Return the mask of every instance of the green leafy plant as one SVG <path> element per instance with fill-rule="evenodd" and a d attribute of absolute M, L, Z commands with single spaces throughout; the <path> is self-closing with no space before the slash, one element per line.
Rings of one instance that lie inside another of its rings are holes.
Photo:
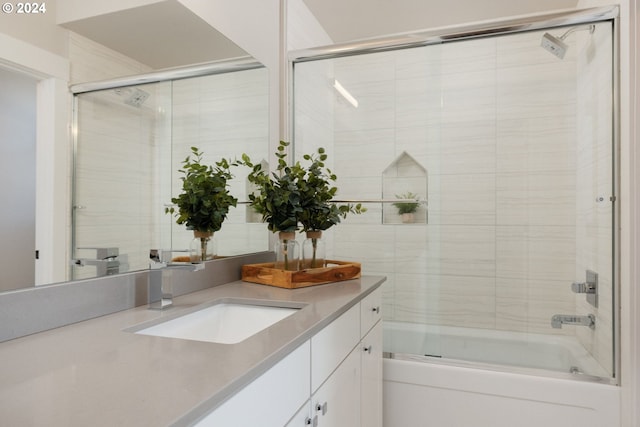
<path fill-rule="evenodd" d="M 297 164 L 293 166 L 301 169 L 300 173 L 303 177 L 299 182 L 302 210 L 298 218 L 303 231 L 324 231 L 337 224 L 350 213 L 361 214 L 367 210 L 360 204 L 337 204 L 330 201 L 336 196 L 337 188 L 333 183 L 337 180 L 336 175 L 329 169 L 325 167 L 324 161 L 328 158 L 323 147 L 319 147 L 316 154 L 307 154 L 303 156 L 304 160 L 311 162 L 306 169 Z"/>
<path fill-rule="evenodd" d="M 225 159 L 216 162 L 214 166 L 202 164 L 203 153 L 196 147 L 191 147 L 191 154 L 182 162 L 183 166 L 179 171 L 182 175 L 182 192 L 176 197 L 171 199 L 172 203 L 176 205 L 165 209 L 165 213 L 176 214 L 178 224 L 184 224 L 189 229 L 202 232 L 215 232 L 220 230 L 229 212 L 230 207 L 236 207 L 237 199 L 228 192 L 228 183 L 233 177 L 230 171 L 231 166 L 238 165 Z"/>
<path fill-rule="evenodd" d="M 258 191 L 249 195 L 250 205 L 262 216 L 262 220 L 268 224 L 268 229 L 273 232 L 293 233 L 298 230 L 298 218 L 302 210 L 300 194 L 298 183 L 304 176 L 304 171 L 297 165 L 290 167 L 286 160 L 288 142 L 280 141 L 277 151 L 278 165 L 276 171 L 272 174 L 262 169 L 262 164 L 253 165 L 250 159 L 246 154 L 242 154 L 242 162 L 252 169 L 247 178 L 255 186 Z M 284 269 L 290 270 L 288 255 L 288 239 L 283 239 Z"/>
<path fill-rule="evenodd" d="M 392 203 L 397 208 L 400 215 L 410 213 L 415 213 L 419 207 L 420 203 L 416 194 L 409 192 L 400 195 L 396 195 L 396 199 L 411 200 L 415 200 L 415 202 L 409 202 L 405 201 Z"/>
<path fill-rule="evenodd" d="M 281 141 L 277 150 L 278 164 L 276 171 L 271 174 L 263 169 L 260 163 L 253 165 L 250 159 L 246 154 L 241 155 L 244 164 L 252 169 L 247 178 L 255 186 L 258 191 L 248 195 L 250 204 L 262 217 L 262 220 L 267 223 L 269 230 L 273 232 L 294 232 L 298 230 L 298 218 L 302 209 L 298 182 L 303 176 L 303 172 L 300 167 L 291 167 L 287 165 L 286 156 L 287 142 Z"/>
<path fill-rule="evenodd" d="M 331 184 L 338 178 L 323 164 L 327 157 L 324 148 L 318 148 L 317 153 L 302 156 L 304 160 L 311 163 L 306 168 L 298 162 L 290 165 L 286 161 L 288 142 L 280 141 L 277 151 L 278 164 L 275 172 L 271 174 L 264 170 L 260 164 L 253 165 L 249 157 L 244 153 L 241 161 L 252 169 L 248 176 L 249 182 L 253 183 L 258 191 L 249 195 L 250 204 L 260 214 L 272 232 L 296 232 L 302 226 L 303 231 L 323 231 L 337 224 L 350 213 L 361 213 L 367 210 L 359 204 L 355 205 L 347 204 L 339 205 L 331 201 L 337 192 L 337 187 Z"/>
<path fill-rule="evenodd" d="M 298 218 L 303 230 L 310 236 L 312 248 L 312 254 L 309 264 L 312 268 L 318 266 L 317 256 L 318 242 L 322 232 L 336 225 L 350 213 L 361 214 L 367 210 L 360 204 L 337 204 L 331 201 L 337 195 L 337 188 L 333 183 L 337 180 L 337 176 L 328 168 L 326 168 L 324 162 L 327 158 L 324 148 L 320 147 L 316 153 L 303 155 L 303 159 L 311 163 L 305 168 L 297 164 L 302 170 L 303 177 L 298 184 L 300 189 L 302 210 Z"/>

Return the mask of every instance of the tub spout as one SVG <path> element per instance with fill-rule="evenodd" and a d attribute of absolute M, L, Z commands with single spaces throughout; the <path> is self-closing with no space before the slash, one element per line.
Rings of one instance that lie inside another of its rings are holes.
<path fill-rule="evenodd" d="M 595 329 L 595 316 L 591 314 L 585 316 L 575 315 L 567 315 L 557 314 L 552 316 L 551 322 L 552 328 L 562 328 L 562 324 L 573 325 L 587 326 L 592 329 Z"/>

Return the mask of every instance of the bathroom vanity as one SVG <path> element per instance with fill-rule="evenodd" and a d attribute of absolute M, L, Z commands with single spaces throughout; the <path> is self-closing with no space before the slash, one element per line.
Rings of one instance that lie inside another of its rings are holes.
<path fill-rule="evenodd" d="M 164 311 L 149 310 L 146 305 L 5 342 L 0 345 L 0 414 L 3 425 L 85 426 L 142 425 L 304 426 L 381 425 L 382 355 L 380 300 L 384 277 L 368 276 L 358 279 L 294 290 L 288 290 L 238 281 L 176 297 L 172 308 Z M 239 342 L 227 343 L 152 335 L 140 332 L 212 307 L 217 302 L 295 309 L 280 320 Z"/>

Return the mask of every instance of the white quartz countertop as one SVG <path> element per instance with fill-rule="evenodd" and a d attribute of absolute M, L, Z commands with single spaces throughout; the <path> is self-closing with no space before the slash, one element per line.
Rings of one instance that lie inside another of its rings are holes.
<path fill-rule="evenodd" d="M 164 311 L 150 310 L 144 306 L 5 342 L 0 345 L 0 426 L 151 426 L 184 425 L 218 405 L 261 374 L 294 349 L 379 286 L 386 278 L 378 276 L 366 276 L 358 279 L 292 290 L 254 284 L 239 281 L 174 298 L 174 306 Z M 192 311 L 194 307 L 224 298 L 241 298 L 302 303 L 307 304 L 299 311 L 242 342 L 235 344 L 222 344 L 136 334 L 130 331 L 140 325 Z"/>

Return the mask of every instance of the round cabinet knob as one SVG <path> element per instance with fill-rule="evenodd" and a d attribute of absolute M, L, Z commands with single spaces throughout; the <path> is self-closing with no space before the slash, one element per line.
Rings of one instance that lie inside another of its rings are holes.
<path fill-rule="evenodd" d="M 370 353 L 372 352 L 372 346 L 370 345 L 363 348 L 364 353 L 365 352 Z"/>
<path fill-rule="evenodd" d="M 380 312 L 380 308 L 381 307 L 377 306 L 372 308 L 372 312 L 376 313 L 377 314 L 381 313 Z"/>

